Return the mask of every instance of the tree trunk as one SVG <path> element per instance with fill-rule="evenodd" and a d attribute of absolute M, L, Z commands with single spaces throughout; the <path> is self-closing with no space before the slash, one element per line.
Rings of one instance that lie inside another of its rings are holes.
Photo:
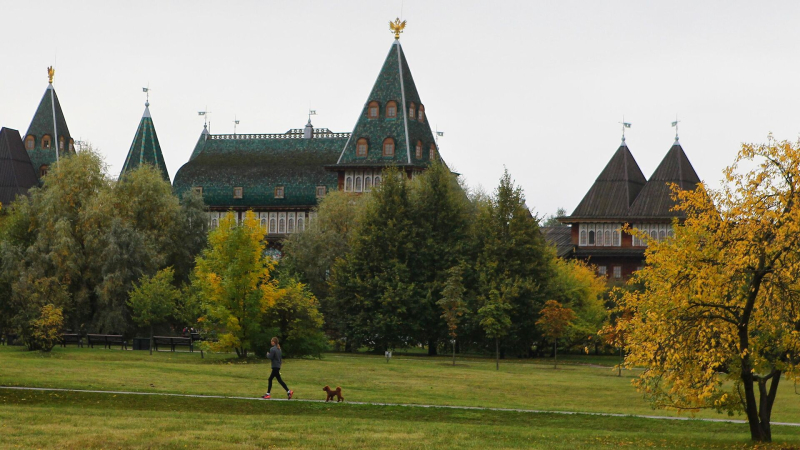
<path fill-rule="evenodd" d="M 554 369 L 558 368 L 557 367 L 557 339 L 554 339 Z"/>
<path fill-rule="evenodd" d="M 495 341 L 496 343 L 496 370 L 500 371 L 499 370 L 499 338 L 496 337 Z"/>
<path fill-rule="evenodd" d="M 453 340 L 453 366 L 455 366 L 456 356 L 456 342 L 457 341 Z"/>
<path fill-rule="evenodd" d="M 622 377 L 621 376 L 621 367 L 624 361 L 623 356 L 623 347 L 621 347 L 619 348 L 620 356 L 620 362 L 618 366 L 618 376 Z"/>
<path fill-rule="evenodd" d="M 428 344 L 428 356 L 437 356 L 437 341 L 434 339 L 429 339 Z"/>
<path fill-rule="evenodd" d="M 153 330 L 153 326 L 151 323 L 150 328 L 150 340 L 149 345 L 150 355 L 152 356 L 154 340 L 153 336 L 154 336 Z"/>

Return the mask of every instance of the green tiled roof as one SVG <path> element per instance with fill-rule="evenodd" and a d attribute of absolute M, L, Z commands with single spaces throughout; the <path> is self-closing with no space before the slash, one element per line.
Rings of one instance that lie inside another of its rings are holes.
<path fill-rule="evenodd" d="M 414 119 L 408 116 L 409 108 L 413 101 L 417 112 L 421 102 L 405 56 L 398 40 L 394 41 L 352 133 L 337 162 L 338 166 L 384 166 L 393 165 L 426 167 L 429 162 L 429 150 L 435 142 L 426 111 L 423 121 L 418 120 L 416 111 Z M 382 143 L 388 136 L 395 140 L 395 152 L 393 157 L 382 157 Z M 356 157 L 356 145 L 359 138 L 366 138 L 369 146 L 367 157 Z M 390 101 L 394 101 L 398 104 L 397 118 L 386 118 L 386 104 Z M 379 105 L 379 118 L 371 119 L 367 116 L 369 103 L 376 100 Z M 422 141 L 422 158 L 417 159 L 415 147 L 418 141 Z"/>
<path fill-rule="evenodd" d="M 175 177 L 174 188 L 179 195 L 195 187 L 202 187 L 204 202 L 211 207 L 309 207 L 317 204 L 316 186 L 326 186 L 328 192 L 338 188 L 338 174 L 324 170 L 325 165 L 335 164 L 347 137 L 327 137 L 304 139 L 288 133 L 284 135 L 213 135 L 201 136 L 190 161 L 180 168 Z M 275 198 L 275 189 L 278 185 L 284 187 L 284 198 Z M 242 199 L 234 199 L 234 187 L 241 187 L 243 191 Z"/>
<path fill-rule="evenodd" d="M 56 161 L 56 157 L 55 150 L 58 146 L 55 140 L 54 133 L 54 128 L 56 129 L 59 141 L 63 136 L 65 142 L 64 150 L 59 153 L 62 156 L 70 153 L 70 148 L 69 144 L 71 137 L 56 93 L 52 84 L 49 84 L 36 111 L 29 127 L 23 139 L 30 135 L 35 136 L 35 146 L 33 150 L 28 150 L 29 155 L 32 163 L 37 172 L 40 166 L 44 164 L 51 165 Z M 49 135 L 52 140 L 51 148 L 47 149 L 42 148 L 42 136 Z M 53 122 L 54 110 L 57 127 L 54 127 Z M 53 99 L 55 102 L 55 110 L 53 107 Z"/>
<path fill-rule="evenodd" d="M 151 164 L 158 168 L 165 180 L 169 182 L 169 176 L 153 122 L 149 109 L 149 103 L 147 103 L 141 120 L 120 175 L 121 178 L 126 172 L 131 171 L 143 164 Z"/>

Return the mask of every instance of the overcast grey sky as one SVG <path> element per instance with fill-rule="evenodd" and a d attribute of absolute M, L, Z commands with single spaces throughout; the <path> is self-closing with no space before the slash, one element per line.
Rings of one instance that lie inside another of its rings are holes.
<path fill-rule="evenodd" d="M 441 155 L 473 185 L 493 190 L 505 166 L 525 192 L 528 204 L 540 214 L 554 213 L 559 206 L 571 213 L 620 143 L 621 118 L 633 124 L 626 139 L 645 176 L 649 177 L 674 141 L 672 122 L 679 115 L 681 143 L 701 178 L 716 187 L 723 168 L 731 163 L 741 142 L 764 142 L 770 130 L 780 139 L 796 140 L 800 131 L 800 52 L 800 2 L 478 1 L 399 0 L 385 1 L 133 1 L 1 1 L 4 20 L 0 32 L 0 125 L 25 132 L 47 85 L 46 66 L 56 63 L 55 85 L 73 137 L 90 142 L 104 154 L 112 175 L 118 175 L 144 109 L 143 86 L 151 85 L 151 111 L 171 177 L 187 161 L 204 123 L 197 111 L 209 108 L 212 133 L 232 133 L 234 116 L 240 120 L 239 133 L 278 133 L 304 125 L 309 107 L 318 112 L 313 125 L 339 132 L 351 131 L 393 40 L 386 23 L 400 15 L 409 22 L 401 41 L 431 124 L 446 134 L 440 139 Z"/>

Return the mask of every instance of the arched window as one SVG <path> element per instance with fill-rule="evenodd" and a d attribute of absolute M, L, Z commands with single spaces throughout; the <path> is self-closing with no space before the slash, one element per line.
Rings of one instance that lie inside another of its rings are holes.
<path fill-rule="evenodd" d="M 381 182 L 382 181 L 380 176 L 375 176 L 374 181 L 374 186 L 376 187 L 380 186 Z"/>
<path fill-rule="evenodd" d="M 281 233 L 285 233 L 285 219 L 281 218 L 279 220 L 279 227 L 278 232 Z"/>
<path fill-rule="evenodd" d="M 276 231 L 276 220 L 274 219 L 270 219 L 269 232 L 270 233 L 275 233 Z"/>
<path fill-rule="evenodd" d="M 657 231 L 653 230 L 655 231 L 651 231 L 650 234 L 651 239 L 656 240 L 658 239 Z"/>
<path fill-rule="evenodd" d="M 418 159 L 422 159 L 422 143 L 421 141 L 417 141 L 415 149 L 416 151 L 416 158 Z"/>
<path fill-rule="evenodd" d="M 39 171 L 39 177 L 41 178 L 47 175 L 47 174 L 49 170 L 49 166 L 45 164 L 44 164 L 40 166 Z"/>
<path fill-rule="evenodd" d="M 302 231 L 304 231 L 304 219 L 301 217 L 300 216 L 297 220 L 297 228 L 299 232 Z"/>
<path fill-rule="evenodd" d="M 65 146 L 65 140 L 63 136 L 61 137 L 59 137 L 59 150 L 62 151 L 64 150 Z"/>
<path fill-rule="evenodd" d="M 345 191 L 348 192 L 352 191 L 352 177 L 347 176 L 345 183 Z"/>
<path fill-rule="evenodd" d="M 365 192 L 369 192 L 371 190 L 372 186 L 372 179 L 370 176 L 366 176 L 364 180 L 364 190 Z"/>
<path fill-rule="evenodd" d="M 42 147 L 43 149 L 47 149 L 51 148 L 51 137 L 48 135 L 44 135 L 42 138 Z"/>
<path fill-rule="evenodd" d="M 614 232 L 613 230 L 613 241 L 612 245 L 615 246 L 619 246 L 621 245 L 620 240 L 620 232 L 619 230 L 615 230 Z"/>
<path fill-rule="evenodd" d="M 28 135 L 25 140 L 25 146 L 26 150 L 33 150 L 35 146 L 35 139 L 33 135 Z"/>
<path fill-rule="evenodd" d="M 423 105 L 419 105 L 418 120 L 421 122 L 423 122 L 425 117 L 425 109 Z"/>
<path fill-rule="evenodd" d="M 368 152 L 368 143 L 367 139 L 363 138 L 359 138 L 357 141 L 357 147 L 356 156 L 361 157 L 366 157 Z"/>
<path fill-rule="evenodd" d="M 665 230 L 661 230 L 659 233 L 659 240 L 664 240 L 666 237 L 666 232 Z"/>
<path fill-rule="evenodd" d="M 70 152 L 74 152 L 75 151 L 74 146 L 74 140 L 72 139 L 70 139 L 69 144 L 69 150 Z"/>
<path fill-rule="evenodd" d="M 673 238 L 674 237 L 674 233 L 673 230 L 670 229 L 667 233 L 667 234 L 669 238 Z"/>
<path fill-rule="evenodd" d="M 596 245 L 598 246 L 602 246 L 604 245 L 604 241 L 603 236 L 604 238 L 603 232 L 604 231 L 600 230 L 596 232 Z"/>
<path fill-rule="evenodd" d="M 266 231 L 267 227 L 267 219 L 261 219 L 261 228 Z"/>
<path fill-rule="evenodd" d="M 392 138 L 386 138 L 383 142 L 383 156 L 393 157 L 395 152 L 395 146 L 394 139 Z"/>
<path fill-rule="evenodd" d="M 215 218 L 211 220 L 211 227 L 212 229 L 216 229 L 218 226 L 218 222 L 216 218 Z"/>
<path fill-rule="evenodd" d="M 595 233 L 592 229 L 592 231 L 589 231 L 588 235 L 589 237 L 588 244 L 591 245 L 595 245 Z"/>
<path fill-rule="evenodd" d="M 436 147 L 435 143 L 433 144 L 431 144 L 429 152 L 429 158 L 432 162 L 436 157 Z"/>
<path fill-rule="evenodd" d="M 294 231 L 294 220 L 293 218 L 289 218 L 288 221 L 288 233 L 293 233 Z"/>
<path fill-rule="evenodd" d="M 411 102 L 409 108 L 408 114 L 410 119 L 414 119 L 416 116 L 416 112 L 415 114 L 416 107 L 414 102 Z"/>
<path fill-rule="evenodd" d="M 604 234 L 604 245 L 609 246 L 613 245 L 612 244 L 611 237 L 611 232 L 609 231 L 605 231 Z"/>
<path fill-rule="evenodd" d="M 355 192 L 361 192 L 361 188 L 362 188 L 361 182 L 362 180 L 360 176 L 357 176 L 355 179 Z"/>
<path fill-rule="evenodd" d="M 375 119 L 379 117 L 379 103 L 376 101 L 371 101 L 368 105 L 368 118 L 371 119 Z"/>
<path fill-rule="evenodd" d="M 386 113 L 385 117 L 388 118 L 396 118 L 397 116 L 397 103 L 394 101 L 389 101 L 386 105 Z"/>
<path fill-rule="evenodd" d="M 580 233 L 579 245 L 583 246 L 587 244 L 587 233 L 585 230 L 581 230 Z"/>

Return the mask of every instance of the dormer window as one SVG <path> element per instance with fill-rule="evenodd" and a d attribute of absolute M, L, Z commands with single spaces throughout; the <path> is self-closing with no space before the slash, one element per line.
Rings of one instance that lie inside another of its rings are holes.
<path fill-rule="evenodd" d="M 192 188 L 193 192 L 199 195 L 202 195 L 203 193 L 203 188 L 199 186 L 196 186 Z"/>
<path fill-rule="evenodd" d="M 416 107 L 416 106 L 414 102 L 411 102 L 409 108 L 408 114 L 410 119 L 414 119 L 416 116 L 416 111 L 415 113 Z"/>
<path fill-rule="evenodd" d="M 241 187 L 234 187 L 233 194 L 233 198 L 235 199 L 239 199 L 243 198 L 243 188 Z"/>
<path fill-rule="evenodd" d="M 431 144 L 429 152 L 429 158 L 432 162 L 436 157 L 436 146 L 435 144 Z"/>
<path fill-rule="evenodd" d="M 368 110 L 367 114 L 369 119 L 377 119 L 379 116 L 379 105 L 377 101 L 373 101 L 368 104 Z"/>
<path fill-rule="evenodd" d="M 397 116 L 397 105 L 395 101 L 389 101 L 386 106 L 386 118 L 396 118 Z"/>
<path fill-rule="evenodd" d="M 279 186 L 275 188 L 274 197 L 274 198 L 279 199 L 285 198 L 284 197 L 284 186 Z"/>
<path fill-rule="evenodd" d="M 418 159 L 422 159 L 423 155 L 422 154 L 422 143 L 421 141 L 417 141 L 415 149 L 416 151 L 416 158 Z"/>
<path fill-rule="evenodd" d="M 418 121 L 423 122 L 425 117 L 425 110 L 423 105 L 419 105 Z"/>
<path fill-rule="evenodd" d="M 356 156 L 359 157 L 366 157 L 368 152 L 368 143 L 367 139 L 363 138 L 359 138 L 357 142 Z"/>
<path fill-rule="evenodd" d="M 383 156 L 388 157 L 393 157 L 395 152 L 395 143 L 393 138 L 386 138 L 383 143 Z"/>
<path fill-rule="evenodd" d="M 50 149 L 51 147 L 51 137 L 48 135 L 44 135 L 42 138 L 42 148 L 45 149 Z"/>
<path fill-rule="evenodd" d="M 59 150 L 62 151 L 64 150 L 65 145 L 65 141 L 64 137 L 60 137 L 59 140 Z"/>
<path fill-rule="evenodd" d="M 317 198 L 321 198 L 325 196 L 326 192 L 326 186 L 317 186 L 316 189 L 316 196 Z"/>
<path fill-rule="evenodd" d="M 74 152 L 75 151 L 74 146 L 74 140 L 72 139 L 70 139 L 69 144 L 69 150 L 70 152 Z"/>
<path fill-rule="evenodd" d="M 47 175 L 49 168 L 49 166 L 45 164 L 43 165 L 41 165 L 39 169 L 39 174 L 40 178 L 44 177 Z"/>
<path fill-rule="evenodd" d="M 28 135 L 25 140 L 25 146 L 26 150 L 33 150 L 35 146 L 35 139 L 33 135 Z"/>

